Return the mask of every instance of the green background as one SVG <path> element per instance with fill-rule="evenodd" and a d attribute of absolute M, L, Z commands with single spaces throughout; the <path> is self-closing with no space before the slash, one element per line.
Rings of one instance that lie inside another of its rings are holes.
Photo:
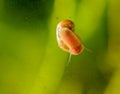
<path fill-rule="evenodd" d="M 120 94 L 120 37 L 120 1 L 118 0 L 0 0 L 0 94 Z M 64 19 L 68 19 L 72 20 L 75 24 L 75 32 L 81 37 L 83 44 L 87 49 L 83 50 L 85 51 L 79 55 L 72 56 L 70 63 L 67 67 L 67 63 L 69 54 L 63 51 L 58 47 L 56 39 L 56 27 L 59 21 Z"/>

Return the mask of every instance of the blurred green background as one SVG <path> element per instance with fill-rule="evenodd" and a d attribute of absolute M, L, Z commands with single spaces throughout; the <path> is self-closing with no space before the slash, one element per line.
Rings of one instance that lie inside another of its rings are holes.
<path fill-rule="evenodd" d="M 0 94 L 120 94 L 120 37 L 120 1 L 118 0 L 0 0 Z M 63 51 L 58 47 L 56 39 L 56 26 L 62 19 L 68 19 L 72 20 L 75 24 L 75 29 L 76 33 L 80 36 L 85 46 L 93 52 L 91 52 L 85 49 L 83 53 L 79 55 L 72 56 L 71 60 L 69 65 L 67 67 L 68 56 L 69 54 Z"/>

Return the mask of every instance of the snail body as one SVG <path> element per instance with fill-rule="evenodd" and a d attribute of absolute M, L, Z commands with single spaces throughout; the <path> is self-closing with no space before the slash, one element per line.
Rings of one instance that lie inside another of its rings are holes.
<path fill-rule="evenodd" d="M 71 54 L 76 55 L 81 53 L 84 49 L 84 47 L 80 39 L 76 33 L 75 34 L 74 27 L 74 23 L 70 20 L 63 20 L 59 22 L 57 26 L 56 33 L 58 45 L 61 49 L 65 51 L 70 53 Z"/>

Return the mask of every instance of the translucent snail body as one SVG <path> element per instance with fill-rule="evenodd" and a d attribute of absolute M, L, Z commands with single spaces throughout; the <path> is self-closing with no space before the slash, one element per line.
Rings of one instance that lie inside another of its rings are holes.
<path fill-rule="evenodd" d="M 75 34 L 74 29 L 74 23 L 70 20 L 65 20 L 61 21 L 60 23 L 58 23 L 56 31 L 57 37 L 58 46 L 63 50 L 70 53 L 71 54 L 75 55 L 79 54 L 84 50 L 84 46 L 83 46 L 81 41 L 79 37 Z"/>

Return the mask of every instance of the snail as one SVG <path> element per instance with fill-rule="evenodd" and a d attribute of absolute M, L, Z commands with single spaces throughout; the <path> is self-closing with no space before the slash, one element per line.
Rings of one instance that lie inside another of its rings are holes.
<path fill-rule="evenodd" d="M 68 52 L 72 55 L 77 55 L 83 52 L 84 48 L 84 47 L 80 38 L 75 32 L 74 25 L 73 21 L 69 20 L 63 20 L 59 22 L 56 29 L 56 34 L 58 45 L 63 51 Z"/>

